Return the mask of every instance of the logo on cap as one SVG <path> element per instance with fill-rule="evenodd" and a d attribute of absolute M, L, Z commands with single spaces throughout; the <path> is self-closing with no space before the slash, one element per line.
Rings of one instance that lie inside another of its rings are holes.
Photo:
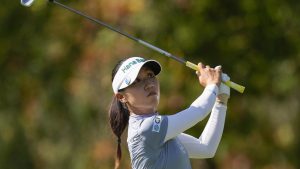
<path fill-rule="evenodd" d="M 131 81 L 131 78 L 130 77 L 126 77 L 124 80 L 127 85 L 129 85 Z"/>
<path fill-rule="evenodd" d="M 146 60 L 142 58 L 136 58 L 136 59 L 130 62 L 126 65 L 124 65 L 122 69 L 123 73 L 125 73 L 128 69 L 132 68 L 130 67 L 138 63 L 145 62 Z"/>

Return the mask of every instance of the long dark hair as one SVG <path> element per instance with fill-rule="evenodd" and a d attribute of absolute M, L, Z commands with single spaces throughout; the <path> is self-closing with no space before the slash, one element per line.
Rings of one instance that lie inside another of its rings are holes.
<path fill-rule="evenodd" d="M 129 112 L 125 105 L 120 101 L 119 102 L 118 98 L 114 95 L 111 102 L 109 110 L 109 118 L 110 126 L 114 134 L 116 135 L 117 139 L 117 154 L 115 162 L 115 169 L 119 168 L 120 163 L 122 155 L 121 146 L 121 136 L 128 124 L 129 118 Z M 112 72 L 112 82 L 116 74 L 121 65 L 126 59 L 119 61 L 115 67 Z"/>

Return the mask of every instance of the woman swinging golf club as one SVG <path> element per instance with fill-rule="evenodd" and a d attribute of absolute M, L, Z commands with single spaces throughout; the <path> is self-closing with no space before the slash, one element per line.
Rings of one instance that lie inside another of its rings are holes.
<path fill-rule="evenodd" d="M 128 124 L 128 136 L 127 141 L 133 169 L 191 169 L 189 158 L 210 158 L 214 156 L 220 141 L 222 135 L 225 119 L 227 107 L 227 102 L 230 95 L 230 89 L 221 83 L 221 78 L 229 78 L 226 74 L 222 74 L 221 67 L 211 68 L 200 63 L 198 64 L 199 72 L 195 72 L 197 73 L 200 85 L 205 87 L 201 95 L 186 109 L 173 115 L 160 115 L 157 111 L 160 95 L 160 90 L 159 83 L 156 77 L 161 71 L 161 66 L 156 60 L 146 60 L 140 57 L 133 57 L 120 61 L 113 70 L 112 75 L 112 84 L 114 95 L 109 111 L 110 123 L 113 132 L 117 137 L 118 142 L 117 153 L 117 157 L 115 167 L 118 169 L 121 157 L 121 135 Z M 182 133 L 196 124 L 207 116 L 211 112 L 210 117 L 202 133 L 199 138 L 195 137 Z"/>

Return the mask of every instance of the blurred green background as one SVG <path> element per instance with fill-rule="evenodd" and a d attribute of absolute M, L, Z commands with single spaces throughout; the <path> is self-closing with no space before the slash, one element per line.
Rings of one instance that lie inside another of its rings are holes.
<path fill-rule="evenodd" d="M 116 140 L 109 129 L 107 112 L 113 93 L 111 87 L 111 70 L 118 60 L 130 56 L 141 56 L 158 60 L 163 65 L 163 70 L 159 76 L 161 84 L 161 101 L 159 107 L 160 114 L 173 114 L 187 107 L 204 90 L 199 85 L 194 71 L 182 65 L 115 33 L 43 0 L 38 0 L 29 8 L 21 6 L 19 1 L 3 1 L 0 7 L 0 161 L 0 169 L 108 169 L 113 168 L 116 149 Z M 195 63 L 201 62 L 214 66 L 221 64 L 224 72 L 228 73 L 233 81 L 246 86 L 245 94 L 232 91 L 223 137 L 215 157 L 207 160 L 192 160 L 193 169 L 300 169 L 299 157 L 300 153 L 299 131 L 300 113 L 299 101 L 300 43 L 300 2 L 296 0 L 239 0 L 167 0 L 163 1 L 135 0 L 81 0 L 72 1 L 60 0 L 64 3 L 110 24 L 132 35 Z M 121 168 L 130 169 L 130 162 L 127 149 L 125 132 L 123 140 L 123 158 Z M 205 120 L 186 132 L 198 138 L 207 120 Z"/>

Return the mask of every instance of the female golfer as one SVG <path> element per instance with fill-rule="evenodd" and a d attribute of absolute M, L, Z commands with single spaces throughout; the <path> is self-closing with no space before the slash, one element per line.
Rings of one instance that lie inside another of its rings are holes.
<path fill-rule="evenodd" d="M 191 169 L 190 158 L 210 158 L 214 156 L 222 135 L 227 107 L 227 101 L 231 92 L 228 87 L 220 83 L 221 76 L 225 76 L 221 71 L 221 67 L 211 68 L 200 63 L 198 64 L 199 72 L 195 72 L 197 73 L 200 85 L 205 87 L 201 95 L 186 109 L 173 115 L 160 115 L 157 111 L 160 95 L 160 90 L 159 83 L 156 77 L 161 71 L 161 66 L 156 60 L 148 60 L 138 57 L 133 57 L 120 61 L 113 70 L 112 75 L 112 84 L 114 95 L 109 112 L 110 124 L 113 132 L 118 138 L 117 157 L 115 167 L 118 168 L 121 157 L 121 135 L 128 124 L 128 135 L 127 142 L 131 160 L 132 169 Z M 182 133 L 196 124 L 207 116 L 211 112 L 210 117 L 200 137 L 198 138 Z"/>

